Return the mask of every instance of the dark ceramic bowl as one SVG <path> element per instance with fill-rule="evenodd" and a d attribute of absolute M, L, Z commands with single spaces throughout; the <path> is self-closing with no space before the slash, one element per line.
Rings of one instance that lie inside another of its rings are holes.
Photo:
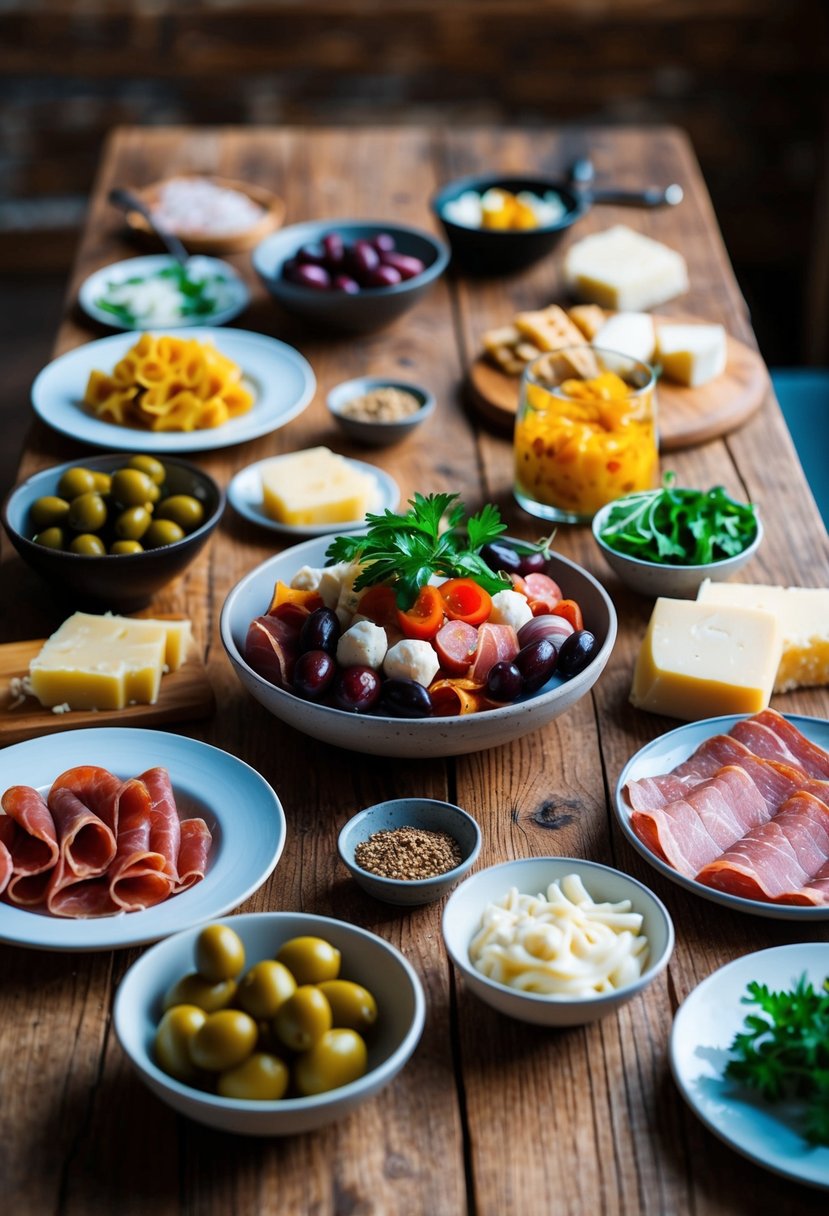
<path fill-rule="evenodd" d="M 252 256 L 253 265 L 269 291 L 285 311 L 324 328 L 352 332 L 367 332 L 387 325 L 409 310 L 445 269 L 449 258 L 449 251 L 439 238 L 414 228 L 380 221 L 329 220 L 295 224 L 268 236 L 254 250 Z M 421 274 L 392 286 L 363 289 L 357 294 L 313 289 L 293 283 L 283 277 L 283 265 L 305 245 L 318 243 L 324 235 L 337 231 L 347 244 L 374 238 L 381 233 L 388 233 L 394 238 L 397 252 L 420 258 L 426 268 Z"/>
<path fill-rule="evenodd" d="M 225 494 L 215 481 L 193 464 L 165 455 L 161 458 L 167 472 L 165 493 L 192 495 L 202 503 L 205 513 L 204 523 L 181 540 L 163 547 L 135 554 L 123 555 L 85 556 L 41 546 L 30 539 L 34 532 L 30 519 L 31 506 L 38 498 L 55 494 L 61 475 L 69 468 L 80 466 L 96 471 L 111 472 L 127 463 L 128 453 L 85 457 L 33 474 L 9 493 L 2 507 L 2 521 L 12 543 L 22 558 L 53 587 L 54 591 L 77 607 L 130 612 L 146 606 L 159 589 L 182 573 L 198 554 L 219 522 L 224 508 Z"/>
<path fill-rule="evenodd" d="M 467 273 L 480 276 L 512 274 L 525 269 L 547 255 L 558 244 L 566 230 L 586 213 L 588 205 L 569 184 L 543 177 L 530 175 L 502 175 L 489 173 L 453 180 L 432 196 L 431 207 L 443 226 L 451 247 L 453 264 Z M 527 190 L 540 197 L 551 191 L 560 196 L 566 210 L 555 223 L 533 229 L 511 230 L 487 229 L 464 225 L 447 218 L 445 207 L 469 190 L 481 194 L 497 186 L 514 193 Z"/>

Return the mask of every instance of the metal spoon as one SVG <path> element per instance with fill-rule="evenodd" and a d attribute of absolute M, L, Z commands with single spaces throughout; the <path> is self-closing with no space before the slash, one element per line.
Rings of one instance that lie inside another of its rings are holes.
<path fill-rule="evenodd" d="M 159 227 L 150 209 L 142 199 L 128 189 L 116 187 L 110 190 L 108 197 L 110 203 L 126 211 L 137 211 L 142 215 L 164 245 L 172 257 L 183 266 L 187 264 L 189 255 L 184 245 L 177 236 Z"/>
<path fill-rule="evenodd" d="M 594 167 L 588 159 L 582 159 L 575 162 L 570 170 L 570 179 L 573 185 L 579 188 L 579 193 L 584 200 L 591 203 L 606 203 L 620 205 L 641 206 L 649 208 L 666 205 L 674 206 L 680 203 L 685 195 L 682 187 L 675 182 L 663 188 L 651 187 L 640 190 L 627 190 L 612 188 L 594 189 L 592 185 L 595 175 Z"/>

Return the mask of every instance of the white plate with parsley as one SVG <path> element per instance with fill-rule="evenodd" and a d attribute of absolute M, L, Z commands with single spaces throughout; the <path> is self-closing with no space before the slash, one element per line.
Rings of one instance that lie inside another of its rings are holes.
<path fill-rule="evenodd" d="M 233 320 L 247 307 L 251 296 L 248 287 L 232 266 L 223 260 L 205 256 L 192 256 L 184 266 L 168 255 L 152 255 L 129 259 L 103 267 L 88 277 L 79 289 L 79 304 L 90 317 L 104 325 L 117 330 L 167 329 L 206 325 L 221 325 Z"/>
<path fill-rule="evenodd" d="M 675 1081 L 692 1110 L 715 1135 L 750 1160 L 782 1176 L 812 1186 L 829 1189 L 829 990 L 822 989 L 829 974 L 829 943 L 805 943 L 772 948 L 747 955 L 717 970 L 691 992 L 675 1016 L 670 1041 L 670 1064 Z M 766 1099 L 755 1086 L 772 1071 L 781 1078 L 783 1093 L 779 1102 Z M 810 1092 L 798 1099 L 791 1096 L 788 1085 L 795 1069 L 803 1076 Z M 818 1069 L 808 1066 L 807 1051 L 815 1041 L 816 1047 Z M 813 991 L 793 995 L 803 976 Z M 725 1074 L 729 1065 L 737 1077 Z M 810 1132 L 819 1142 L 813 1143 L 807 1138 Z M 760 1019 L 746 1024 L 745 1018 Z M 761 986 L 750 992 L 749 985 Z"/>

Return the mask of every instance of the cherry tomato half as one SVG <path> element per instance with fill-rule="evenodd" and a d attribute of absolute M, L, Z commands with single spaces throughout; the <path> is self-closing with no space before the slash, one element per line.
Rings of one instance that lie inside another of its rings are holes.
<path fill-rule="evenodd" d="M 583 630 L 584 626 L 583 615 L 579 605 L 576 601 L 569 599 L 562 599 L 551 611 L 551 615 L 560 616 L 569 621 L 575 631 Z"/>
<path fill-rule="evenodd" d="M 419 640 L 431 640 L 442 626 L 444 618 L 445 605 L 438 588 L 427 584 L 421 588 L 414 604 L 406 611 L 398 610 L 397 616 L 399 625 L 406 637 Z"/>
<path fill-rule="evenodd" d="M 488 592 L 471 578 L 460 577 L 447 580 L 438 589 L 442 599 L 446 616 L 453 620 L 458 620 L 474 626 L 481 624 L 488 619 L 491 611 L 491 598 Z"/>

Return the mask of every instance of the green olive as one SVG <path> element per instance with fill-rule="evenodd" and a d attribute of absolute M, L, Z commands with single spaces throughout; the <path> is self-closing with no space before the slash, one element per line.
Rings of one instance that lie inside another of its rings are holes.
<path fill-rule="evenodd" d="M 130 468 L 118 469 L 113 475 L 111 483 L 111 493 L 113 498 L 125 507 L 142 505 L 151 500 L 153 482 L 147 475 L 139 470 Z"/>
<path fill-rule="evenodd" d="M 94 474 L 88 469 L 76 466 L 68 469 L 61 475 L 57 488 L 57 492 L 60 497 L 70 500 L 84 494 L 92 492 L 96 489 Z"/>
<path fill-rule="evenodd" d="M 150 507 L 161 499 L 161 487 L 151 480 L 150 485 L 150 491 L 148 497 L 148 506 Z"/>
<path fill-rule="evenodd" d="M 213 983 L 234 979 L 243 970 L 245 963 L 245 952 L 243 943 L 236 932 L 230 926 L 221 924 L 212 924 L 205 927 L 198 935 L 195 946 L 195 961 L 198 974 L 204 979 Z"/>
<path fill-rule="evenodd" d="M 114 524 L 114 531 L 118 538 L 128 540 L 140 540 L 146 532 L 151 522 L 151 517 L 145 506 L 140 505 L 126 508 L 116 518 Z"/>
<path fill-rule="evenodd" d="M 42 530 L 64 522 L 70 508 L 69 502 L 59 496 L 44 496 L 33 503 L 30 510 L 31 521 L 36 531 Z"/>
<path fill-rule="evenodd" d="M 198 1067 L 213 1072 L 221 1072 L 236 1067 L 249 1057 L 255 1048 L 257 1037 L 257 1025 L 245 1012 L 233 1009 L 223 1009 L 209 1015 L 190 1041 L 189 1049 L 192 1062 Z"/>
<path fill-rule="evenodd" d="M 173 984 L 164 997 L 163 1006 L 165 1010 L 180 1004 L 193 1004 L 209 1013 L 224 1009 L 230 1005 L 235 997 L 237 989 L 237 981 L 230 979 L 213 984 L 196 973 L 189 973 Z"/>
<path fill-rule="evenodd" d="M 361 1036 L 351 1029 L 331 1029 L 320 1037 L 310 1049 L 296 1060 L 294 1068 L 294 1079 L 297 1090 L 304 1096 L 326 1092 L 343 1086 L 359 1078 L 365 1073 L 367 1065 L 367 1049 Z"/>
<path fill-rule="evenodd" d="M 192 1062 L 189 1050 L 190 1041 L 203 1024 L 207 1016 L 204 1010 L 195 1006 L 182 1004 L 169 1009 L 164 1013 L 157 1029 L 154 1042 L 154 1052 L 156 1061 L 165 1072 L 179 1080 L 192 1084 L 199 1079 L 199 1071 Z"/>
<path fill-rule="evenodd" d="M 94 482 L 94 490 L 99 493 L 105 495 L 110 493 L 111 489 L 111 474 L 101 471 L 93 470 L 92 474 Z"/>
<path fill-rule="evenodd" d="M 240 982 L 237 996 L 238 1004 L 253 1017 L 259 1019 L 273 1018 L 283 1003 L 295 992 L 297 985 L 290 971 L 281 963 L 271 960 L 263 960 L 253 965 Z"/>
<path fill-rule="evenodd" d="M 69 550 L 73 553 L 86 556 L 104 556 L 106 553 L 106 548 L 102 540 L 97 536 L 91 533 L 80 533 L 72 539 L 69 545 Z"/>
<path fill-rule="evenodd" d="M 33 542 L 48 548 L 59 550 L 63 550 L 65 543 L 65 537 L 63 529 L 59 527 L 50 527 L 37 534 L 33 538 Z"/>
<path fill-rule="evenodd" d="M 166 477 L 166 471 L 164 465 L 156 459 L 148 455 L 137 454 L 130 457 L 127 463 L 128 468 L 136 469 L 144 473 L 157 485 L 162 485 Z"/>
<path fill-rule="evenodd" d="M 166 519 L 171 520 L 180 526 L 186 533 L 194 530 L 200 526 L 204 520 L 204 509 L 199 500 L 192 496 L 186 495 L 175 495 L 164 499 L 159 504 L 155 513 L 156 519 Z"/>
<path fill-rule="evenodd" d="M 350 981 L 336 979 L 319 983 L 319 989 L 325 996 L 331 1007 L 334 1026 L 358 1030 L 364 1029 L 374 1024 L 377 1018 L 377 1004 L 371 993 L 361 985 Z"/>
<path fill-rule="evenodd" d="M 154 549 L 172 544 L 184 538 L 184 532 L 173 520 L 153 519 L 143 537 L 145 548 Z"/>
<path fill-rule="evenodd" d="M 129 555 L 137 553 L 144 552 L 143 544 L 136 540 L 119 540 L 114 542 L 110 545 L 109 552 L 112 555 Z"/>
<path fill-rule="evenodd" d="M 257 1052 L 242 1063 L 221 1073 L 217 1083 L 217 1091 L 222 1097 L 251 1100 L 279 1100 L 284 1096 L 291 1078 L 287 1065 L 275 1055 Z"/>
<path fill-rule="evenodd" d="M 78 496 L 71 501 L 67 518 L 68 525 L 77 532 L 94 532 L 100 530 L 107 521 L 107 508 L 102 497 L 97 492 L 90 492 Z"/>
<path fill-rule="evenodd" d="M 320 989 L 310 983 L 299 987 L 280 1007 L 273 1021 L 273 1027 L 280 1042 L 294 1051 L 306 1051 L 327 1031 L 331 1029 L 332 1019 L 331 1007 Z"/>
<path fill-rule="evenodd" d="M 285 942 L 276 955 L 277 960 L 287 966 L 299 985 L 314 984 L 337 978 L 340 969 L 341 955 L 339 950 L 323 939 L 313 936 L 301 936 Z"/>

